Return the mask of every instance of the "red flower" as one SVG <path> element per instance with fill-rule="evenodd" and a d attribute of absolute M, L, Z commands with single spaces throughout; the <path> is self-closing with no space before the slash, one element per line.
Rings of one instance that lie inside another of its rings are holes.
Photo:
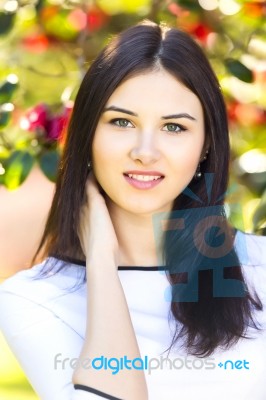
<path fill-rule="evenodd" d="M 266 6 L 265 1 L 250 1 L 243 4 L 243 10 L 245 14 L 251 18 L 257 18 L 262 17 L 266 15 Z"/>
<path fill-rule="evenodd" d="M 49 46 L 49 42 L 48 38 L 44 35 L 40 34 L 33 34 L 35 35 L 28 36 L 22 39 L 22 43 L 23 47 L 27 50 L 31 52 L 38 53 L 44 52 Z"/>
<path fill-rule="evenodd" d="M 70 118 L 71 112 L 72 112 L 73 104 L 74 103 L 70 102 L 63 106 L 64 107 L 61 113 L 55 115 L 48 119 L 46 125 L 46 135 L 47 139 L 55 141 L 59 141 L 63 143 L 65 136 L 65 135 Z"/>
<path fill-rule="evenodd" d="M 241 126 L 245 126 L 264 125 L 266 120 L 266 110 L 265 110 L 258 106 L 253 104 L 244 104 L 234 101 L 227 105 L 228 116 L 230 123 L 237 123 L 241 125 Z"/>
<path fill-rule="evenodd" d="M 70 102 L 65 105 L 60 113 L 53 115 L 46 104 L 40 104 L 36 106 L 27 112 L 25 116 L 21 118 L 20 123 L 21 127 L 26 130 L 34 132 L 42 136 L 49 141 L 58 141 L 62 142 L 70 117 L 73 106 L 72 102 Z"/>
<path fill-rule="evenodd" d="M 43 104 L 39 104 L 28 111 L 25 116 L 21 118 L 20 123 L 21 128 L 27 130 L 31 131 L 35 131 L 39 129 L 44 130 L 45 128 L 46 123 L 48 114 L 48 109 L 47 105 Z"/>
<path fill-rule="evenodd" d="M 92 6 L 89 10 L 88 14 L 87 15 L 87 28 L 89 32 L 93 32 L 98 30 L 102 28 L 102 26 L 106 25 L 106 24 L 110 18 L 110 16 L 109 16 L 102 11 L 102 10 L 95 6 Z"/>
<path fill-rule="evenodd" d="M 65 118 L 61 116 L 56 116 L 47 121 L 46 126 L 46 137 L 51 140 L 58 140 L 63 129 L 65 122 Z"/>
<path fill-rule="evenodd" d="M 167 7 L 170 12 L 174 15 L 178 17 L 186 17 L 190 15 L 190 11 L 180 6 L 175 3 L 170 3 Z"/>

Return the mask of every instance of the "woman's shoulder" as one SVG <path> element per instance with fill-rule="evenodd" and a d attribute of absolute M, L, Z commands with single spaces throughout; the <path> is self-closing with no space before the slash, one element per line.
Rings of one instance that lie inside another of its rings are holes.
<path fill-rule="evenodd" d="M 70 399 L 74 393 L 72 382 L 73 368 L 53 368 L 57 356 L 70 360 L 75 358 L 81 351 L 86 328 L 86 293 L 84 284 L 73 290 L 81 276 L 82 267 L 64 263 L 59 260 L 49 258 L 29 269 L 20 271 L 0 284 L 0 330 L 6 341 L 35 390 L 42 399 Z M 47 272 L 46 277 L 38 278 L 43 270 Z M 40 369 L 40 361 L 42 374 L 38 373 Z"/>
<path fill-rule="evenodd" d="M 235 239 L 235 247 L 239 256 L 241 263 L 245 265 L 256 266 L 262 266 L 266 267 L 266 236 L 259 236 L 254 234 L 246 233 L 238 230 Z"/>
<path fill-rule="evenodd" d="M 238 230 L 235 241 L 235 246 L 239 259 L 241 263 L 243 272 L 248 286 L 251 292 L 256 292 L 259 296 L 265 306 L 266 306 L 266 236 L 258 236 L 254 234 L 250 234 L 239 231 Z"/>
<path fill-rule="evenodd" d="M 84 267 L 65 262 L 59 259 L 52 257 L 48 257 L 42 262 L 29 269 L 22 270 L 10 277 L 0 284 L 0 298 L 3 299 L 5 293 L 12 294 L 26 298 L 29 300 L 43 303 L 57 297 L 62 294 L 70 292 L 78 287 L 83 283 L 85 270 Z"/>
<path fill-rule="evenodd" d="M 61 260 L 49 256 L 47 259 L 31 268 L 17 272 L 17 273 L 4 281 L 0 286 L 0 329 L 10 344 L 14 338 L 18 337 L 25 331 L 31 331 L 38 328 L 41 323 L 47 322 L 48 326 L 53 326 L 57 324 L 67 326 L 82 336 L 84 332 L 83 316 L 86 308 L 86 286 L 83 279 L 85 271 L 83 267 L 69 263 L 65 263 Z M 41 277 L 42 270 L 46 272 L 45 277 Z"/>

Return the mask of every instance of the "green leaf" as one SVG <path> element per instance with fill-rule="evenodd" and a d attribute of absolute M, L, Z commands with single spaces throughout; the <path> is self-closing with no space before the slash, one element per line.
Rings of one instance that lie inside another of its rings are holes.
<path fill-rule="evenodd" d="M 260 202 L 253 216 L 253 223 L 254 231 L 258 231 L 259 230 L 261 226 L 266 224 L 266 190 L 265 190 Z"/>
<path fill-rule="evenodd" d="M 73 40 L 77 37 L 79 33 L 78 29 L 72 26 L 68 19 L 69 13 L 65 10 L 61 10 L 61 12 L 55 15 L 45 22 L 44 26 L 45 28 L 46 33 L 55 37 L 60 40 L 64 40 L 69 41 Z"/>
<path fill-rule="evenodd" d="M 39 12 L 40 14 L 40 12 L 43 8 L 45 3 L 44 0 L 37 0 L 35 4 L 35 8 L 38 14 Z"/>
<path fill-rule="evenodd" d="M 7 80 L 0 85 L 0 104 L 11 102 L 10 101 L 14 92 L 17 88 L 18 87 L 18 83 L 16 82 L 12 82 L 7 79 Z"/>
<path fill-rule="evenodd" d="M 52 182 L 56 182 L 57 172 L 59 164 L 60 159 L 60 155 L 58 151 L 56 150 L 51 150 L 53 151 L 48 151 L 42 154 L 41 155 L 39 159 L 39 164 L 41 169 L 48 179 L 52 181 Z"/>
<path fill-rule="evenodd" d="M 202 9 L 198 1 L 192 0 L 179 0 L 174 2 L 180 6 L 192 11 L 197 12 L 202 11 Z"/>
<path fill-rule="evenodd" d="M 0 35 L 3 35 L 9 32 L 12 28 L 14 24 L 15 16 L 15 14 L 14 13 L 10 13 L 0 12 Z"/>
<path fill-rule="evenodd" d="M 252 71 L 242 64 L 240 61 L 232 59 L 229 59 L 225 60 L 225 65 L 228 71 L 234 76 L 243 81 L 247 83 L 252 83 L 253 81 L 253 76 Z"/>
<path fill-rule="evenodd" d="M 15 189 L 24 182 L 33 166 L 34 160 L 33 156 L 28 152 L 15 150 L 11 155 L 7 161 L 5 166 L 6 170 L 4 177 L 4 183 L 6 187 L 10 190 L 14 190 Z"/>
<path fill-rule="evenodd" d="M 6 103 L 2 105 L 0 105 L 0 129 L 4 127 L 7 125 L 10 119 L 12 113 L 14 109 L 14 105 L 11 103 Z M 1 134 L 0 132 L 0 136 L 1 138 Z"/>
<path fill-rule="evenodd" d="M 10 119 L 11 115 L 11 112 L 9 111 L 2 111 L 0 107 L 0 128 L 1 128 L 5 127 L 8 123 Z"/>

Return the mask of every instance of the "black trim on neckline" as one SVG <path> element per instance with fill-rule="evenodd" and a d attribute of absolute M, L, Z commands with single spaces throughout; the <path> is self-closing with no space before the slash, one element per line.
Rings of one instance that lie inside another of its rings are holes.
<path fill-rule="evenodd" d="M 74 389 L 76 390 L 80 390 L 90 392 L 99 396 L 106 399 L 113 400 L 123 400 L 121 399 L 116 397 L 108 394 L 97 389 L 95 389 L 91 387 L 80 384 L 74 384 Z"/>
<path fill-rule="evenodd" d="M 163 271 L 167 269 L 163 266 L 146 266 L 148 267 L 140 266 L 118 266 L 118 270 L 129 270 L 148 271 Z M 72 264 L 79 265 L 84 267 L 86 266 L 86 262 L 82 260 L 77 259 L 67 256 L 60 256 L 53 254 L 49 255 L 49 256 L 57 259 L 60 260 L 68 262 Z"/>
<path fill-rule="evenodd" d="M 140 266 L 118 266 L 118 270 L 134 270 L 147 271 L 153 271 L 164 270 L 167 269 L 163 266 L 146 266 L 148 267 Z"/>

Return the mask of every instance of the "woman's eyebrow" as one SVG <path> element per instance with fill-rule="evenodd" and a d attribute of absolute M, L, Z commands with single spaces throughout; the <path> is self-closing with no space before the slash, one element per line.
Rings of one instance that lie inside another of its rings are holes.
<path fill-rule="evenodd" d="M 127 114 L 134 116 L 138 116 L 137 114 L 133 112 L 119 107 L 114 106 L 110 106 L 105 108 L 104 107 L 103 112 L 110 111 L 116 111 Z"/>
<path fill-rule="evenodd" d="M 108 106 L 110 107 L 105 107 L 103 110 L 103 112 L 110 111 L 115 111 L 138 117 L 138 114 L 135 113 L 129 110 L 124 109 L 119 107 L 113 106 Z M 167 119 L 171 119 L 186 118 L 192 120 L 196 120 L 194 117 L 187 113 L 180 113 L 176 114 L 173 114 L 165 116 L 163 116 L 160 118 L 165 120 Z"/>
<path fill-rule="evenodd" d="M 195 118 L 189 114 L 187 113 L 181 113 L 177 114 L 174 114 L 166 116 L 160 117 L 163 119 L 172 119 L 185 118 L 196 121 L 196 118 Z"/>

